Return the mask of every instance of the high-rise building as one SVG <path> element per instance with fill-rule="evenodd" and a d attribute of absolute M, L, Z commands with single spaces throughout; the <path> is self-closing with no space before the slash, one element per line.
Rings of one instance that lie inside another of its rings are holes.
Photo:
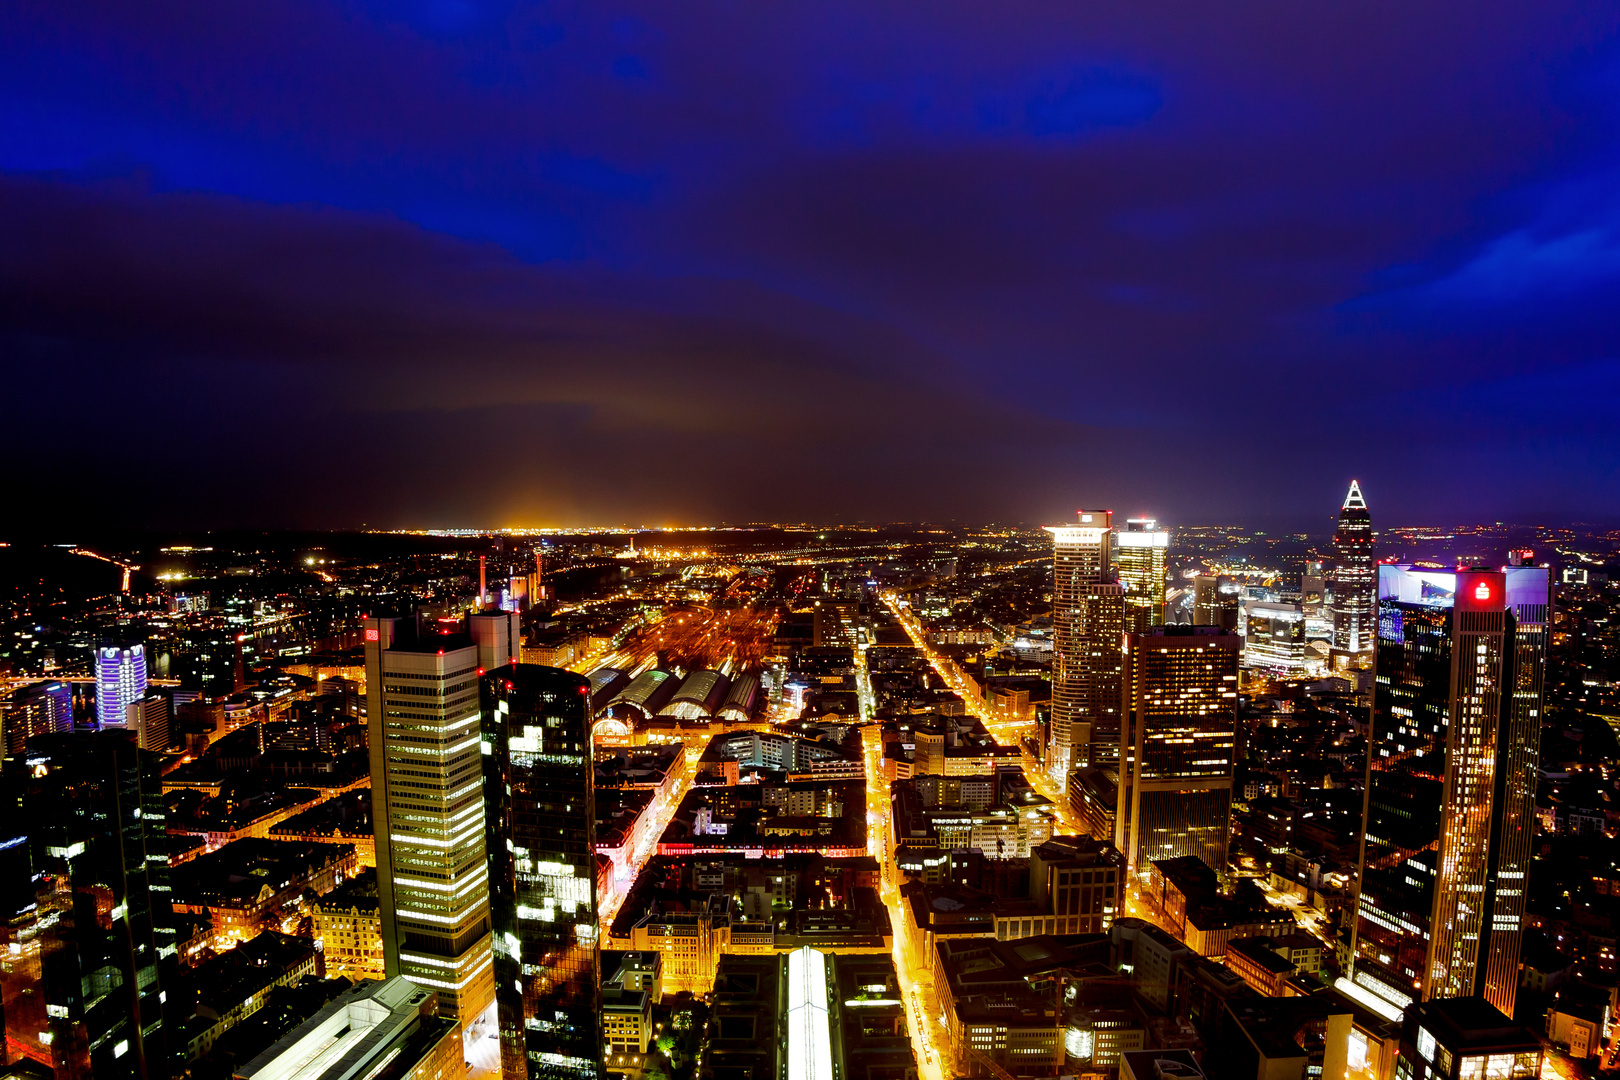
<path fill-rule="evenodd" d="M 1333 601 L 1334 649 L 1353 654 L 1369 652 L 1373 647 L 1376 631 L 1374 611 L 1375 574 L 1372 529 L 1369 511 L 1357 482 L 1353 480 L 1341 508 L 1333 543 L 1336 564 L 1333 573 Z"/>
<path fill-rule="evenodd" d="M 1550 588 L 1549 570 L 1538 567 L 1441 571 L 1386 564 L 1378 568 L 1378 628 L 1363 832 L 1352 944 L 1352 990 L 1381 999 L 1391 1011 L 1420 1000 L 1479 995 L 1507 1014 L 1513 1014 L 1532 837 Z"/>
<path fill-rule="evenodd" d="M 1152 627 L 1164 624 L 1167 574 L 1168 531 L 1159 529 L 1154 518 L 1130 518 L 1124 528 L 1114 534 L 1114 557 L 1119 581 L 1125 590 L 1126 630 L 1143 634 Z"/>
<path fill-rule="evenodd" d="M 1119 721 L 1119 649 L 1125 622 L 1125 590 L 1115 578 L 1111 560 L 1112 513 L 1108 511 L 1080 511 L 1077 526 L 1046 526 L 1054 540 L 1054 577 L 1053 600 L 1054 648 L 1051 715 L 1046 748 L 1046 766 L 1051 777 L 1065 784 L 1070 769 L 1113 760 Z"/>
<path fill-rule="evenodd" d="M 165 751 L 169 748 L 171 712 L 169 695 L 160 691 L 150 690 L 138 698 L 130 702 L 126 710 L 125 727 L 137 734 L 137 742 L 141 749 L 159 752 Z"/>
<path fill-rule="evenodd" d="M 1235 578 L 1224 575 L 1200 575 L 1194 579 L 1193 625 L 1213 626 L 1227 632 L 1233 632 L 1237 628 L 1244 591 L 1243 585 Z"/>
<path fill-rule="evenodd" d="M 13 1051 L 54 1069 L 57 1080 L 159 1080 L 171 1074 L 161 1021 L 160 961 L 174 952 L 169 915 L 165 811 L 158 765 L 126 732 L 43 734 L 31 740 L 25 755 L 7 759 L 0 789 L 0 838 L 29 865 L 20 883 L 8 872 L 5 931 L 11 936 L 4 972 L 6 1042 Z M 29 902 L 16 911 L 19 888 Z"/>
<path fill-rule="evenodd" d="M 815 602 L 813 610 L 813 640 L 816 647 L 854 646 L 858 643 L 859 597 L 829 595 L 818 598 Z"/>
<path fill-rule="evenodd" d="M 471 1036 L 494 1001 L 479 723 L 479 678 L 484 670 L 508 664 L 516 652 L 516 614 L 486 611 L 467 616 L 465 623 L 437 623 L 427 630 L 411 619 L 367 618 L 364 622 L 367 677 L 367 714 L 380 911 L 386 975 L 402 975 L 437 992 L 441 1014 L 458 1020 Z"/>
<path fill-rule="evenodd" d="M 28 739 L 36 735 L 71 731 L 73 726 L 72 686 L 66 682 L 50 681 L 31 684 L 15 690 L 0 702 L 0 757 L 22 753 Z"/>
<path fill-rule="evenodd" d="M 1303 671 L 1306 666 L 1306 616 L 1300 604 L 1251 601 L 1244 606 L 1243 617 L 1245 625 L 1243 666 L 1248 669 L 1287 674 Z"/>
<path fill-rule="evenodd" d="M 603 1076 L 595 856 L 595 815 L 590 735 L 589 682 L 575 673 L 539 665 L 514 664 L 490 670 L 483 678 L 481 706 L 486 817 L 490 864 L 496 986 L 503 1075 L 509 1080 L 575 1080 Z"/>
<path fill-rule="evenodd" d="M 1300 604 L 1307 616 L 1315 616 L 1320 612 L 1326 592 L 1326 582 L 1321 561 L 1313 559 L 1306 562 L 1304 571 L 1300 579 Z"/>
<path fill-rule="evenodd" d="M 125 727 L 128 705 L 146 694 L 148 683 L 147 660 L 143 643 L 125 645 L 105 644 L 97 647 L 95 667 L 97 719 L 100 727 Z"/>
<path fill-rule="evenodd" d="M 1128 875 L 1146 875 L 1150 862 L 1190 855 L 1199 858 L 1218 875 L 1226 875 L 1234 765 L 1238 672 L 1243 639 L 1214 627 L 1175 625 L 1125 637 L 1123 707 L 1115 845 L 1125 854 Z"/>

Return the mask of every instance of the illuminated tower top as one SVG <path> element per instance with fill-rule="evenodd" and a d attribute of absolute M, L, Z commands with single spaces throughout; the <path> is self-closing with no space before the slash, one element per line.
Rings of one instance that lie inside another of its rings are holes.
<path fill-rule="evenodd" d="M 1108 578 L 1112 541 L 1112 511 L 1079 510 L 1077 524 L 1065 526 L 1044 526 L 1052 536 L 1058 560 L 1059 577 L 1066 575 L 1073 581 L 1102 581 Z"/>
<path fill-rule="evenodd" d="M 1123 529 L 1113 536 L 1115 564 L 1120 582 L 1126 590 L 1127 628 L 1135 632 L 1146 632 L 1150 627 L 1164 624 L 1169 532 L 1159 528 L 1154 518 L 1130 518 Z"/>
<path fill-rule="evenodd" d="M 1352 480 L 1338 516 L 1337 528 L 1332 539 L 1335 555 L 1333 616 L 1335 649 L 1352 654 L 1367 654 L 1371 651 L 1374 634 L 1374 599 L 1375 577 L 1373 544 L 1374 540 L 1369 511 L 1358 482 Z"/>

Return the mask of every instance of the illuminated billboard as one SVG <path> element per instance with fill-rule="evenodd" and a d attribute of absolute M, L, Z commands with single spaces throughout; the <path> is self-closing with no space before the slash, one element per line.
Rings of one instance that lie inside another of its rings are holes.
<path fill-rule="evenodd" d="M 1522 614 L 1528 608 L 1545 605 L 1549 602 L 1550 572 L 1546 567 L 1507 567 L 1500 571 L 1448 571 L 1416 568 L 1401 564 L 1381 564 L 1378 568 L 1378 599 L 1414 605 L 1448 609 L 1456 606 L 1459 578 L 1463 579 L 1469 591 L 1466 600 L 1470 606 L 1509 607 Z M 1491 583 L 1499 573 L 1504 584 L 1505 604 Z"/>

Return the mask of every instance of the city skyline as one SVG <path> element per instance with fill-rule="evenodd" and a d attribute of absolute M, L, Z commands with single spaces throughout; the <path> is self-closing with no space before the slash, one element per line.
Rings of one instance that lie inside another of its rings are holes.
<path fill-rule="evenodd" d="M 1345 527 L 1314 544 L 1261 530 L 1170 525 L 1093 510 L 1044 529 L 753 530 L 322 537 L 264 534 L 147 548 L 64 549 L 62 557 L 105 569 L 102 594 L 11 593 L 0 723 L 8 779 L 0 851 L 13 885 L 0 926 L 9 1052 L 41 1066 L 76 1044 L 135 1067 L 118 1034 L 120 966 L 158 950 L 157 1011 L 136 1080 L 201 1080 L 234 1059 L 233 1074 L 327 1080 L 363 1029 L 366 1060 L 396 1080 L 528 1080 L 551 1076 L 691 1080 L 870 1067 L 922 1079 L 1087 1072 L 1138 1080 L 1130 1054 L 1201 1045 L 1183 1080 L 1404 1080 L 1414 1066 L 1444 1072 L 1453 1047 L 1511 1046 L 1526 1076 L 1542 1061 L 1533 1028 L 1576 1060 L 1620 1054 L 1588 1007 L 1614 957 L 1606 936 L 1556 937 L 1553 920 L 1603 928 L 1612 868 L 1578 869 L 1610 840 L 1604 779 L 1620 756 L 1620 679 L 1608 646 L 1620 580 L 1620 530 L 1389 529 L 1389 541 L 1507 552 L 1392 563 L 1367 542 L 1377 498 L 1335 493 Z M 105 812 L 127 814 L 122 871 L 82 832 L 54 833 L 43 789 L 59 745 L 139 767 Z M 120 890 L 138 868 L 151 879 L 154 943 L 122 959 Z M 1226 1052 L 1233 1036 L 1277 1046 L 1298 1068 L 1275 1077 Z M 114 959 L 57 984 L 68 930 Z M 1372 649 L 1342 638 L 1346 611 L 1368 626 L 1361 589 L 1374 570 L 1378 637 Z M 138 700 L 124 675 L 134 654 L 147 678 Z M 78 987 L 97 987 L 98 1010 L 76 1011 Z"/>
<path fill-rule="evenodd" d="M 147 545 L 206 551 L 212 539 L 238 539 L 250 535 L 474 538 L 496 536 L 535 537 L 671 535 L 774 530 L 844 532 L 919 529 L 1040 529 L 1042 522 L 1074 514 L 1073 506 L 1045 515 L 1027 512 L 999 516 L 867 517 L 848 516 L 761 518 L 598 518 L 516 523 L 492 522 L 474 514 L 465 519 L 430 520 L 384 526 L 363 522 L 309 528 L 233 526 L 217 528 L 101 522 L 70 525 L 45 518 L 15 523 L 0 541 L 0 551 L 37 545 L 69 548 L 116 544 L 129 551 Z M 1159 530 L 1226 528 L 1260 531 L 1276 537 L 1301 539 L 1321 546 L 1324 558 L 1331 558 L 1332 537 L 1340 525 L 1340 512 L 1322 507 L 1340 498 L 1347 483 L 1363 484 L 1359 478 L 1348 473 L 1345 480 L 1314 487 L 1283 512 L 1251 514 L 1179 514 L 1140 506 L 1162 506 L 1162 500 L 1121 499 L 1127 510 L 1109 509 L 1122 520 L 1152 521 Z M 1485 529 L 1620 528 L 1620 514 L 1492 514 L 1487 507 L 1482 515 L 1474 517 L 1432 513 L 1391 520 L 1381 514 L 1371 533 L 1386 543 L 1415 531 L 1439 533 Z M 1100 500 L 1084 498 L 1082 485 L 1076 506 L 1096 505 Z"/>
<path fill-rule="evenodd" d="M 0 1048 L 0 1080 L 1620 1080 L 1620 33 L 1620 4 L 1446 0 L 1166 7 L 1121 1 L 540 4 L 532 0 L 287 0 L 267 5 L 23 0 L 0 18 Z"/>

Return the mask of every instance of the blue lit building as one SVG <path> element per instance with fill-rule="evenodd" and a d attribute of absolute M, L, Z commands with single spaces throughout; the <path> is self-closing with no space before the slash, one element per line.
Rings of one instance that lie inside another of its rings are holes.
<path fill-rule="evenodd" d="M 104 644 L 97 648 L 95 663 L 97 719 L 99 728 L 126 727 L 129 705 L 144 696 L 148 686 L 147 660 L 143 643 L 126 645 Z"/>

